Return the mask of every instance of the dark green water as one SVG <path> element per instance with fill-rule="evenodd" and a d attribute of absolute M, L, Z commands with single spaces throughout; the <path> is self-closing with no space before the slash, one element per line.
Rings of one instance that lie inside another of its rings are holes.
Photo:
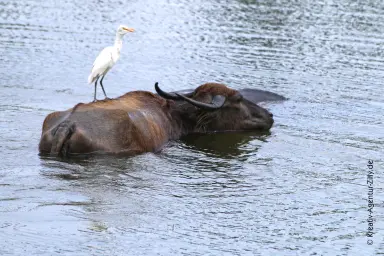
<path fill-rule="evenodd" d="M 162 1 L 76 1 L 0 0 L 0 204 L 0 255 L 376 255 L 384 253 L 384 193 L 383 189 L 384 117 L 384 2 L 380 1 Z M 116 28 L 122 23 L 135 28 L 136 32 L 125 36 L 121 59 L 104 79 L 108 96 L 115 97 L 132 90 L 152 90 L 156 80 L 167 91 L 193 88 L 208 81 L 222 82 L 234 88 L 248 87 L 269 90 L 289 97 L 290 101 L 265 105 L 274 114 L 275 124 L 270 134 L 221 134 L 190 137 L 168 144 L 160 154 L 150 153 L 130 158 L 103 157 L 69 161 L 39 157 L 37 147 L 44 118 L 50 112 L 69 108 L 77 103 L 92 101 L 93 89 L 86 81 L 94 60 L 100 50 L 113 43 Z M 367 161 L 374 160 L 374 228 L 373 245 L 367 245 Z"/>

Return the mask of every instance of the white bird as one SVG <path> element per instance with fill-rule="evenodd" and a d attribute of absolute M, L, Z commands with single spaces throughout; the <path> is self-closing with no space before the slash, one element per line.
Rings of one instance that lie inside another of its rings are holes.
<path fill-rule="evenodd" d="M 108 71 L 110 70 L 120 57 L 120 52 L 122 48 L 122 39 L 125 34 L 129 32 L 134 32 L 134 29 L 122 25 L 121 24 L 117 30 L 114 45 L 104 48 L 97 57 L 93 64 L 91 73 L 88 78 L 88 84 L 93 83 L 95 80 L 95 84 L 94 103 L 96 100 L 96 96 L 97 82 L 101 76 L 100 84 L 106 99 L 109 99 L 106 94 L 102 82 Z"/>

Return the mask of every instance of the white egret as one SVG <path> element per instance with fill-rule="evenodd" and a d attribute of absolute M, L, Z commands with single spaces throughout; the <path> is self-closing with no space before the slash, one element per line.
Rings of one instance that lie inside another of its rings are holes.
<path fill-rule="evenodd" d="M 97 82 L 101 76 L 100 84 L 106 99 L 109 99 L 106 94 L 102 82 L 108 71 L 110 70 L 120 57 L 120 53 L 122 46 L 122 39 L 125 34 L 129 32 L 134 32 L 134 29 L 122 25 L 121 24 L 117 30 L 114 45 L 104 48 L 97 57 L 93 64 L 91 73 L 88 78 L 88 83 L 96 82 L 95 83 L 94 101 L 96 101 L 96 96 Z"/>

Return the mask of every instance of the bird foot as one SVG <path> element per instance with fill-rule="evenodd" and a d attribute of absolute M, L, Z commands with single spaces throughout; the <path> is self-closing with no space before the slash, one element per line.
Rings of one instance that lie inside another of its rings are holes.
<path fill-rule="evenodd" d="M 107 97 L 105 97 L 105 100 L 111 100 L 111 98 Z"/>

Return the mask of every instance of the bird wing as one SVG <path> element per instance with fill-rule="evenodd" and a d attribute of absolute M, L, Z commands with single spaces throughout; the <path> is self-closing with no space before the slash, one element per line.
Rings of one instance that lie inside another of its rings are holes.
<path fill-rule="evenodd" d="M 93 64 L 92 71 L 91 73 L 95 75 L 99 75 L 102 74 L 102 73 L 113 65 L 112 52 L 112 47 L 106 47 L 101 51 L 95 60 Z"/>

